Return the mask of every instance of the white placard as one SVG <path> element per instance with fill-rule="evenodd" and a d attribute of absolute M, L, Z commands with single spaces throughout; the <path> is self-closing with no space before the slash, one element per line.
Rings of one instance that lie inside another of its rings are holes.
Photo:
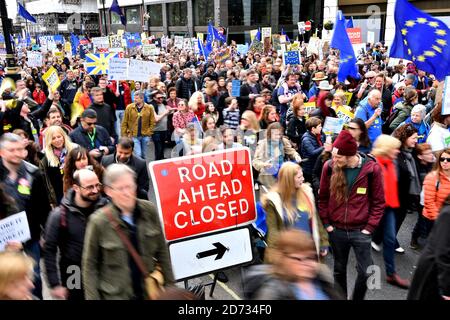
<path fill-rule="evenodd" d="M 128 58 L 111 58 L 109 61 L 109 66 L 108 79 L 111 80 L 128 80 L 128 76 L 129 60 Z"/>
<path fill-rule="evenodd" d="M 43 64 L 43 57 L 41 52 L 31 51 L 27 51 L 27 59 L 28 57 L 27 65 L 30 67 L 41 67 Z"/>
<path fill-rule="evenodd" d="M 375 33 L 372 31 L 368 31 L 367 34 L 367 43 L 374 44 L 375 42 Z"/>
<path fill-rule="evenodd" d="M 145 61 L 134 59 L 130 59 L 129 67 L 128 72 L 128 80 L 132 80 L 136 81 L 147 82 L 151 75 L 160 75 L 161 65 L 150 61 Z"/>
<path fill-rule="evenodd" d="M 109 37 L 107 36 L 105 37 L 94 37 L 93 36 L 92 41 L 94 48 L 103 49 L 109 48 L 110 44 Z"/>
<path fill-rule="evenodd" d="M 182 36 L 175 36 L 175 40 L 174 44 L 176 48 L 181 49 L 183 49 L 184 39 Z"/>
<path fill-rule="evenodd" d="M 296 24 L 298 24 L 298 28 L 299 34 L 305 34 L 305 22 L 303 21 L 301 21 Z"/>
<path fill-rule="evenodd" d="M 31 238 L 30 230 L 25 210 L 21 212 L 13 215 L 12 215 L 4 219 L 0 220 L 0 252 L 4 250 L 8 242 L 12 241 L 25 242 Z"/>
<path fill-rule="evenodd" d="M 261 29 L 261 40 L 262 42 L 264 38 L 269 37 L 270 39 L 272 32 L 272 28 L 270 27 L 266 27 Z"/>
<path fill-rule="evenodd" d="M 186 50 L 192 50 L 192 43 L 190 38 L 184 38 L 183 43 L 183 49 Z"/>
<path fill-rule="evenodd" d="M 110 36 L 110 48 L 121 48 L 123 47 L 122 42 L 122 36 L 118 35 L 114 35 Z"/>
<path fill-rule="evenodd" d="M 169 249 L 174 276 L 175 280 L 190 278 L 203 274 L 222 269 L 246 263 L 252 261 L 253 257 L 249 229 L 243 228 L 217 234 L 169 244 Z"/>

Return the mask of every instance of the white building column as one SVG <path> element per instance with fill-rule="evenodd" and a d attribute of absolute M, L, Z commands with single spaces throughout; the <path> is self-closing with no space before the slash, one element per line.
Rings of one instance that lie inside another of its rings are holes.
<path fill-rule="evenodd" d="M 324 0 L 324 12 L 323 16 L 324 18 L 323 22 L 323 26 L 327 20 L 332 21 L 334 25 L 336 20 L 336 16 L 338 9 L 338 0 Z M 330 31 L 323 29 L 322 34 L 322 39 L 325 41 L 330 41 L 333 33 L 332 29 Z"/>
<path fill-rule="evenodd" d="M 387 0 L 386 18 L 385 33 L 385 37 L 384 37 L 386 45 L 390 47 L 394 39 L 395 33 L 395 24 L 394 15 L 396 0 Z"/>

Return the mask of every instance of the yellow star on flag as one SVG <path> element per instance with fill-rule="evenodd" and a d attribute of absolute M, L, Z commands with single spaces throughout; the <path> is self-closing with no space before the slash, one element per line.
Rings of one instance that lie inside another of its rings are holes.
<path fill-rule="evenodd" d="M 406 20 L 405 26 L 409 27 L 413 27 L 415 24 L 416 23 L 412 20 L 408 20 L 407 22 Z"/>
<path fill-rule="evenodd" d="M 437 28 L 439 25 L 439 23 L 434 21 L 432 21 L 427 24 L 431 27 Z"/>
<path fill-rule="evenodd" d="M 424 55 L 430 57 L 434 57 L 436 55 L 435 52 L 431 51 L 424 51 Z"/>
<path fill-rule="evenodd" d="M 442 29 L 439 29 L 435 31 L 436 34 L 440 36 L 444 36 L 446 35 L 446 31 Z"/>
<path fill-rule="evenodd" d="M 424 62 L 425 61 L 425 57 L 422 55 L 421 55 L 417 57 L 417 60 L 420 62 Z"/>
<path fill-rule="evenodd" d="M 439 45 L 443 46 L 447 45 L 447 41 L 443 39 L 437 39 L 436 41 Z"/>
<path fill-rule="evenodd" d="M 405 36 L 407 34 L 408 30 L 406 29 L 401 29 L 402 36 L 403 34 Z"/>
<path fill-rule="evenodd" d="M 439 53 L 442 53 L 442 48 L 439 47 L 435 45 L 433 45 L 432 48 Z"/>
<path fill-rule="evenodd" d="M 425 18 L 418 18 L 417 21 L 418 23 L 423 24 L 427 22 L 427 19 Z"/>

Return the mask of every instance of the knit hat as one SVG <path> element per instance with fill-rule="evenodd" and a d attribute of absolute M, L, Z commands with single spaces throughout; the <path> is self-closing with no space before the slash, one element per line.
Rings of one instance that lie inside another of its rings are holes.
<path fill-rule="evenodd" d="M 352 156 L 356 155 L 358 147 L 356 141 L 352 136 L 347 130 L 342 130 L 338 136 L 333 144 L 333 148 L 332 152 L 337 154 L 339 155 L 348 156 Z"/>

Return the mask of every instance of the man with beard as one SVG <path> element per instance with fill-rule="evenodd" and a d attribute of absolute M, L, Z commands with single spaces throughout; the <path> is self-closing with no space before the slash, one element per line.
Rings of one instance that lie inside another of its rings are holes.
<path fill-rule="evenodd" d="M 55 107 L 51 107 L 47 114 L 47 116 L 45 120 L 44 119 L 45 127 L 41 128 L 39 136 L 39 144 L 42 149 L 45 144 L 44 138 L 45 136 L 45 132 L 49 126 L 60 126 L 68 135 L 74 130 L 68 125 L 63 123 L 62 119 L 63 119 L 61 111 Z"/>
<path fill-rule="evenodd" d="M 125 164 L 129 167 L 136 173 L 137 179 L 136 183 L 137 183 L 138 188 L 137 192 L 140 199 L 148 200 L 149 177 L 145 161 L 141 158 L 133 154 L 134 144 L 133 140 L 128 137 L 121 137 L 116 147 L 116 153 L 103 157 L 101 164 L 106 168 L 112 164 L 116 163 L 120 163 Z"/>
<path fill-rule="evenodd" d="M 80 300 L 84 300 L 84 295 L 81 286 L 81 276 L 77 280 L 73 275 L 80 274 L 82 254 L 87 218 L 97 209 L 103 207 L 107 203 L 106 199 L 101 197 L 101 192 L 102 186 L 97 176 L 93 171 L 86 169 L 82 169 L 74 172 L 74 184 L 63 199 L 60 206 L 54 209 L 51 213 L 47 222 L 44 250 L 44 263 L 52 297 L 57 299 Z M 60 253 L 59 266 L 57 267 L 58 248 Z M 80 268 L 77 271 L 74 266 Z"/>

